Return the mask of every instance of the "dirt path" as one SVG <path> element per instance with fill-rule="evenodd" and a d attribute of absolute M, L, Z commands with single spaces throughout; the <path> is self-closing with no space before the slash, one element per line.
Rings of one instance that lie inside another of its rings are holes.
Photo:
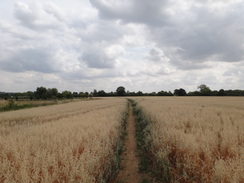
<path fill-rule="evenodd" d="M 127 132 L 128 134 L 125 143 L 125 150 L 122 154 L 122 156 L 121 167 L 122 167 L 117 176 L 112 182 L 113 183 L 141 183 L 143 179 L 145 179 L 148 177 L 147 176 L 140 173 L 139 174 L 138 168 L 139 160 L 136 153 L 136 147 L 135 128 L 135 120 L 132 109 L 132 107 L 130 104 L 129 114 L 127 122 Z"/>

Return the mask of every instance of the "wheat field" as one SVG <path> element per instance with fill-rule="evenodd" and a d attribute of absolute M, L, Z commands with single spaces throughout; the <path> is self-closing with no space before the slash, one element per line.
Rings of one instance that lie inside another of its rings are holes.
<path fill-rule="evenodd" d="M 244 98 L 238 97 L 158 97 L 144 98 L 134 98 L 142 109 L 144 115 L 150 122 L 146 130 L 149 131 L 146 141 L 150 157 L 153 163 L 152 170 L 166 182 L 176 182 L 186 183 L 190 182 L 231 183 L 244 183 Z"/>
<path fill-rule="evenodd" d="M 0 113 L 0 182 L 43 182 L 47 183 L 54 182 L 82 182 L 86 183 L 105 182 L 107 178 L 111 176 L 118 165 L 116 154 L 117 143 L 121 121 L 126 109 L 126 100 L 118 98 L 108 98 L 97 100 L 85 101 L 42 107 Z"/>

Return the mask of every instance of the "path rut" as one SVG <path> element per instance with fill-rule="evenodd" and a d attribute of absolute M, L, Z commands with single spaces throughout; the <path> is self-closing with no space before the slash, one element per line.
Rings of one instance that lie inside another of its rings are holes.
<path fill-rule="evenodd" d="M 152 183 L 152 182 L 148 176 L 139 172 L 138 166 L 139 162 L 139 159 L 136 152 L 137 151 L 135 133 L 135 118 L 133 114 L 133 110 L 131 105 L 130 104 L 129 111 L 129 115 L 127 121 L 127 134 L 125 142 L 125 151 L 122 153 L 121 168 L 117 176 L 111 183 L 141 183 L 143 179 L 144 180 L 148 180 Z"/>

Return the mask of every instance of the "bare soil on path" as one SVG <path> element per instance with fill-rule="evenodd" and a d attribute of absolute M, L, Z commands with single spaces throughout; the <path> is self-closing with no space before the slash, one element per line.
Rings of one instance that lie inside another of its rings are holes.
<path fill-rule="evenodd" d="M 137 155 L 137 149 L 135 133 L 135 118 L 133 114 L 133 110 L 131 105 L 130 104 L 129 115 L 127 121 L 127 136 L 125 142 L 125 151 L 122 153 L 121 168 L 116 178 L 110 183 L 140 183 L 144 180 L 148 180 L 148 182 L 152 183 L 155 181 L 153 181 L 149 179 L 151 178 L 144 174 L 140 173 L 138 168 L 139 160 L 138 156 Z"/>

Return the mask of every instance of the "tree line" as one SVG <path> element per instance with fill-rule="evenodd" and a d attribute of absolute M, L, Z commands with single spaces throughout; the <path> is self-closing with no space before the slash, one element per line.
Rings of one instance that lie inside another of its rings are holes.
<path fill-rule="evenodd" d="M 16 93 L 12 93 L 0 92 L 0 98 L 4 99 L 8 99 L 12 98 L 17 100 L 22 99 L 38 100 L 55 99 L 72 99 L 76 97 L 83 98 L 87 98 L 92 96 L 87 92 L 73 92 L 66 90 L 62 92 L 59 92 L 58 89 L 54 88 L 47 88 L 42 86 L 36 88 L 36 91 L 30 91 L 19 93 L 21 92 Z"/>
<path fill-rule="evenodd" d="M 244 90 L 226 90 L 222 89 L 218 90 L 211 90 L 207 85 L 203 84 L 202 84 L 197 87 L 198 90 L 196 91 L 191 91 L 187 93 L 185 89 L 181 88 L 177 89 L 174 90 L 174 92 L 161 90 L 161 91 L 158 92 L 144 93 L 141 91 L 136 92 L 132 92 L 126 91 L 124 87 L 122 86 L 118 87 L 114 93 L 107 93 L 102 90 L 100 91 L 94 90 L 93 95 L 94 96 L 98 97 L 111 96 L 244 96 Z"/>
<path fill-rule="evenodd" d="M 29 91 L 20 93 L 12 93 L 0 92 L 0 98 L 5 99 L 13 98 L 17 100 L 22 99 L 38 100 L 43 99 L 43 100 L 50 99 L 67 99 L 80 98 L 103 97 L 128 96 L 244 96 L 244 90 L 226 90 L 222 89 L 218 90 L 211 90 L 207 85 L 203 84 L 202 84 L 197 87 L 198 90 L 194 91 L 186 92 L 186 90 L 182 88 L 176 89 L 172 92 L 170 91 L 166 91 L 162 90 L 158 92 L 144 93 L 142 91 L 134 92 L 126 91 L 125 87 L 121 86 L 120 86 L 114 91 L 110 92 L 106 92 L 103 90 L 99 90 L 94 89 L 94 91 L 89 93 L 90 92 L 73 92 L 66 90 L 62 92 L 59 92 L 58 89 L 54 88 L 47 88 L 42 86 L 36 88 L 36 91 Z"/>

